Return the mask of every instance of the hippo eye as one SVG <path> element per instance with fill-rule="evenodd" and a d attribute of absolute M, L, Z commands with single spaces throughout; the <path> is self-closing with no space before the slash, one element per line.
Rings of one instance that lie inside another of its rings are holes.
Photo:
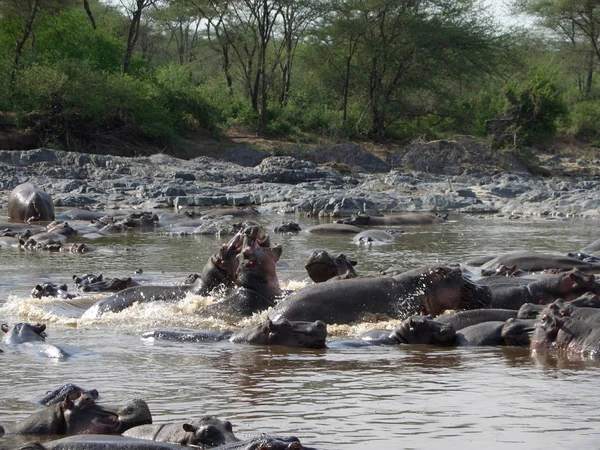
<path fill-rule="evenodd" d="M 546 323 L 547 322 L 549 318 L 547 314 L 543 314 L 540 319 L 542 323 Z"/>

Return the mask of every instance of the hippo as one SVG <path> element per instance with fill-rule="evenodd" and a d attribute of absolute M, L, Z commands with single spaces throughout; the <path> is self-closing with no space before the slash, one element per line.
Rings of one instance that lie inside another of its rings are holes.
<path fill-rule="evenodd" d="M 518 310 L 524 303 L 553 303 L 556 299 L 561 298 L 567 301 L 573 300 L 588 292 L 600 292 L 600 286 L 595 280 L 593 275 L 587 275 L 577 269 L 574 269 L 569 271 L 551 275 L 541 275 L 535 280 L 525 285 L 488 285 L 492 294 L 491 307 L 496 308 L 513 309 Z"/>
<path fill-rule="evenodd" d="M 64 299 L 73 299 L 76 295 L 67 292 L 68 288 L 66 284 L 58 285 L 51 283 L 44 283 L 35 286 L 31 292 L 31 296 L 35 298 L 50 297 L 56 297 Z"/>
<path fill-rule="evenodd" d="M 274 306 L 276 298 L 282 295 L 277 276 L 275 265 L 281 255 L 282 249 L 280 245 L 267 248 L 254 244 L 245 247 L 241 253 L 237 256 L 238 266 L 235 277 L 236 283 L 239 287 L 220 301 L 214 303 L 203 308 L 199 313 L 203 315 L 209 315 L 221 318 L 233 318 L 248 317 Z"/>
<path fill-rule="evenodd" d="M 482 269 L 496 269 L 502 265 L 511 266 L 515 265 L 520 269 L 529 272 L 539 272 L 548 269 L 557 269 L 566 271 L 575 268 L 585 272 L 600 272 L 600 263 L 587 263 L 571 257 L 551 254 L 532 252 L 517 252 L 500 255 L 488 261 L 482 265 Z"/>
<path fill-rule="evenodd" d="M 49 222 L 55 220 L 55 215 L 53 202 L 51 196 L 36 186 L 31 183 L 24 183 L 15 187 L 9 195 L 7 207 L 9 220 L 23 222 L 28 222 L 38 221 Z"/>
<path fill-rule="evenodd" d="M 516 346 L 529 348 L 531 343 L 531 337 L 538 321 L 537 319 L 529 319 L 511 318 L 506 321 L 501 332 L 501 336 L 507 346 Z"/>
<path fill-rule="evenodd" d="M 279 345 L 291 347 L 316 348 L 326 348 L 327 329 L 325 323 L 321 321 L 309 322 L 281 320 L 274 321 L 267 319 L 260 324 L 237 331 L 177 331 L 161 330 L 145 333 L 141 337 L 145 339 L 158 339 L 175 340 L 183 342 L 211 342 L 228 340 L 233 343 L 241 343 L 257 345 Z"/>
<path fill-rule="evenodd" d="M 324 282 L 339 277 L 344 279 L 351 278 L 355 278 L 358 276 L 354 268 L 357 264 L 357 261 L 350 260 L 342 253 L 333 259 L 326 250 L 312 252 L 309 256 L 305 265 L 305 268 L 310 278 L 316 283 Z"/>
<path fill-rule="evenodd" d="M 77 235 L 78 231 L 71 227 L 68 222 L 64 221 L 56 220 L 46 226 L 46 232 L 50 233 L 54 233 L 61 234 L 65 236 L 70 236 Z"/>
<path fill-rule="evenodd" d="M 103 281 L 103 274 L 96 275 L 89 273 L 81 276 L 73 275 L 72 277 L 73 281 L 77 288 L 81 289 L 83 287 L 96 282 Z"/>
<path fill-rule="evenodd" d="M 109 408 L 97 405 L 93 396 L 85 392 L 81 392 L 74 400 L 68 395 L 63 400 L 34 413 L 22 421 L 5 427 L 5 433 L 11 434 L 60 435 L 93 434 L 119 434 L 134 426 L 151 423 L 151 415 L 147 404 L 142 400 L 135 400 L 124 406 L 117 408 Z"/>
<path fill-rule="evenodd" d="M 517 313 L 517 319 L 536 319 L 540 317 L 542 312 L 546 307 L 546 305 L 530 303 L 524 303 L 519 309 Z"/>
<path fill-rule="evenodd" d="M 21 447 L 20 450 L 115 450 L 184 450 L 188 448 L 177 444 L 153 441 L 124 436 L 94 435 L 72 436 L 48 442 L 43 445 L 37 443 Z M 315 450 L 301 445 L 299 440 L 294 437 L 284 438 L 263 435 L 242 441 L 225 444 L 214 448 L 222 450 Z"/>
<path fill-rule="evenodd" d="M 468 326 L 461 329 L 456 332 L 456 346 L 493 346 L 504 345 L 504 340 L 502 336 L 502 331 L 506 321 L 487 321 Z"/>
<path fill-rule="evenodd" d="M 37 403 L 48 406 L 58 403 L 68 398 L 75 400 L 82 394 L 88 394 L 93 397 L 94 400 L 98 399 L 99 395 L 98 391 L 95 389 L 87 390 L 71 383 L 69 383 L 58 388 L 52 391 L 48 391 Z"/>
<path fill-rule="evenodd" d="M 583 307 L 596 308 L 600 308 L 600 296 L 595 294 L 591 292 L 588 292 L 575 299 L 570 302 L 573 306 Z"/>
<path fill-rule="evenodd" d="M 84 292 L 118 292 L 132 287 L 139 286 L 139 283 L 130 277 L 125 277 L 119 278 L 115 277 L 109 280 L 99 280 L 95 282 L 86 284 L 80 288 Z"/>
<path fill-rule="evenodd" d="M 595 253 L 600 251 L 600 239 L 597 239 L 597 240 L 588 245 L 581 250 L 582 253 L 591 254 L 595 254 Z"/>
<path fill-rule="evenodd" d="M 338 280 L 310 285 L 296 292 L 277 304 L 270 314 L 272 318 L 284 317 L 290 320 L 322 320 L 328 324 L 344 324 L 361 321 L 365 314 L 386 315 L 393 318 L 403 319 L 416 313 L 437 315 L 448 309 L 470 309 L 488 307 L 490 300 L 489 290 L 485 287 L 478 286 L 463 275 L 460 268 L 440 265 L 435 265 L 412 270 L 390 277 L 357 278 L 345 280 Z"/>
<path fill-rule="evenodd" d="M 66 244 L 67 240 L 67 236 L 58 233 L 40 232 L 42 233 L 37 233 L 28 238 L 27 240 L 22 243 L 22 247 L 29 250 L 38 250 L 59 251 L 62 246 Z"/>
<path fill-rule="evenodd" d="M 35 443 L 20 447 L 19 450 L 118 450 L 189 450 L 189 448 L 181 445 L 122 436 L 114 435 L 90 434 L 88 435 L 78 435 L 50 441 L 43 444 Z"/>
<path fill-rule="evenodd" d="M 45 332 L 46 328 L 46 324 L 36 324 L 34 325 L 22 322 L 19 322 L 10 327 L 6 324 L 2 324 L 0 328 L 6 334 L 2 341 L 4 344 L 13 346 L 33 342 L 44 342 L 47 335 Z"/>
<path fill-rule="evenodd" d="M 362 226 L 386 226 L 419 225 L 425 225 L 445 223 L 448 215 L 442 216 L 436 214 L 425 212 L 406 212 L 408 213 L 395 214 L 384 216 L 371 216 L 362 214 L 354 215 L 349 218 L 336 221 L 337 223 L 349 225 Z"/>
<path fill-rule="evenodd" d="M 564 351 L 570 354 L 574 354 L 596 358 L 600 358 L 600 324 L 582 321 L 574 319 L 566 315 L 564 316 L 557 314 L 556 308 L 548 308 L 540 318 L 532 335 L 530 347 L 532 350 L 547 349 L 556 349 Z"/>
<path fill-rule="evenodd" d="M 547 306 L 541 313 L 542 316 L 546 312 L 548 308 L 556 308 L 558 309 L 557 313 L 561 316 L 568 316 L 576 320 L 578 320 L 595 323 L 600 323 L 600 309 L 597 308 L 581 307 L 576 306 L 569 302 L 565 302 L 561 299 L 557 299 L 553 304 Z"/>
<path fill-rule="evenodd" d="M 358 245 L 364 245 L 368 246 L 380 244 L 387 244 L 393 242 L 396 238 L 398 236 L 404 232 L 402 230 L 392 229 L 384 230 L 374 229 L 362 231 L 353 237 L 353 242 Z"/>
<path fill-rule="evenodd" d="M 452 325 L 457 331 L 469 326 L 475 325 L 482 322 L 499 321 L 504 322 L 510 318 L 517 318 L 517 310 L 501 309 L 487 309 L 478 309 L 454 312 L 449 314 L 443 314 L 436 317 L 435 320 L 441 323 Z"/>
<path fill-rule="evenodd" d="M 408 344 L 431 345 L 446 346 L 454 344 L 456 332 L 452 325 L 442 323 L 435 320 L 430 316 L 415 315 L 405 319 L 392 331 L 386 330 L 375 330 L 365 333 L 360 336 L 361 340 L 374 345 L 389 345 Z"/>
<path fill-rule="evenodd" d="M 234 281 L 239 263 L 237 257 L 243 241 L 242 233 L 238 233 L 227 243 L 222 245 L 217 253 L 211 256 L 194 284 L 187 284 L 170 286 L 152 285 L 135 286 L 125 289 L 98 301 L 85 312 L 82 317 L 92 319 L 101 317 L 105 312 L 119 312 L 131 306 L 135 303 L 145 303 L 155 301 L 168 301 L 175 302 L 180 300 L 190 293 L 202 295 L 209 295 L 215 288 L 222 287 L 230 289 L 235 285 Z"/>
<path fill-rule="evenodd" d="M 307 230 L 310 233 L 326 234 L 339 233 L 350 233 L 355 234 L 359 233 L 363 230 L 357 226 L 337 223 L 327 223 L 325 224 L 320 224 L 312 227 Z"/>
<path fill-rule="evenodd" d="M 509 267 L 503 264 L 497 268 L 493 269 L 486 269 L 488 268 L 481 269 L 480 275 L 483 277 L 488 276 L 513 277 L 519 277 L 524 276 L 528 273 L 520 269 L 515 265 Z"/>
<path fill-rule="evenodd" d="M 158 441 L 197 447 L 215 447 L 240 440 L 234 435 L 231 422 L 227 421 L 223 421 L 212 416 L 206 416 L 192 421 L 157 424 L 142 425 L 131 428 L 123 433 L 122 436 Z"/>
<path fill-rule="evenodd" d="M 5 345 L 9 346 L 19 352 L 32 352 L 40 356 L 63 359 L 85 351 L 71 346 L 59 346 L 52 344 L 46 342 L 46 325 L 38 323 L 34 325 L 27 323 L 16 323 L 11 327 L 6 324 L 2 324 L 0 328 L 4 333 L 6 333 L 2 341 Z"/>
<path fill-rule="evenodd" d="M 301 231 L 301 228 L 298 223 L 290 221 L 291 222 L 283 222 L 279 225 L 275 227 L 274 227 L 273 231 L 276 233 L 293 233 Z"/>

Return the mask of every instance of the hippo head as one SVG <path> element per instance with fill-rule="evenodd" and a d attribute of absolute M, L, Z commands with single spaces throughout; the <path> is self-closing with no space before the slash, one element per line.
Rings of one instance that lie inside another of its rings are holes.
<path fill-rule="evenodd" d="M 184 445 L 204 448 L 206 446 L 211 447 L 215 447 L 227 444 L 233 442 L 238 442 L 239 440 L 233 433 L 231 421 L 223 421 L 212 416 L 206 416 L 198 420 L 183 424 L 183 430 L 190 434 L 186 436 Z"/>
<path fill-rule="evenodd" d="M 94 396 L 86 392 L 82 392 L 77 396 L 66 396 L 61 403 L 61 408 L 66 424 L 66 435 L 93 434 L 117 434 L 119 426 L 118 419 L 118 415 L 113 411 L 104 408 L 96 404 Z"/>
<path fill-rule="evenodd" d="M 392 337 L 400 343 L 407 344 L 447 345 L 452 345 L 455 340 L 456 331 L 452 325 L 442 323 L 434 320 L 429 316 L 421 316 L 417 315 L 408 318 L 402 321 L 398 327 L 393 332 Z"/>
<path fill-rule="evenodd" d="M 56 297 L 61 295 L 65 293 L 68 289 L 67 285 L 64 284 L 59 286 L 51 283 L 45 283 L 41 285 L 37 284 L 31 292 L 31 296 L 35 298 L 50 297 Z"/>
<path fill-rule="evenodd" d="M 101 274 L 97 276 L 93 274 L 88 273 L 81 276 L 73 275 L 72 277 L 73 281 L 78 288 L 81 288 L 87 285 L 98 282 L 103 281 L 103 275 Z"/>
<path fill-rule="evenodd" d="M 323 282 L 337 276 L 346 275 L 350 278 L 358 276 L 357 275 L 354 267 L 358 262 L 349 260 L 344 254 L 340 254 L 336 258 L 332 258 L 327 251 L 315 251 L 310 254 L 305 266 L 310 278 L 316 283 Z"/>
<path fill-rule="evenodd" d="M 116 409 L 116 413 L 118 417 L 119 426 L 116 433 L 120 434 L 129 429 L 135 426 L 147 424 L 152 424 L 152 416 L 149 408 L 146 402 L 141 399 L 134 399 L 127 404 Z"/>
<path fill-rule="evenodd" d="M 235 280 L 238 285 L 257 292 L 270 299 L 281 295 L 275 264 L 278 261 L 281 254 L 281 245 L 265 249 L 258 247 L 247 247 L 237 256 L 238 262 L 238 267 Z"/>
<path fill-rule="evenodd" d="M 563 324 L 565 317 L 561 317 L 558 313 L 556 304 L 551 304 L 543 312 L 536 324 L 531 337 L 530 349 L 536 349 L 551 348 L 555 346 L 556 337 Z"/>
<path fill-rule="evenodd" d="M 44 341 L 47 335 L 45 332 L 46 326 L 45 324 L 37 324 L 33 325 L 28 323 L 19 322 L 10 327 L 6 324 L 2 324 L 1 327 L 2 331 L 6 334 L 3 340 L 4 344 L 19 344 L 27 342 Z"/>
<path fill-rule="evenodd" d="M 502 329 L 501 335 L 507 345 L 512 346 L 529 347 L 531 343 L 531 336 L 535 329 L 537 323 L 537 319 L 531 319 L 510 318 L 506 322 Z"/>
<path fill-rule="evenodd" d="M 537 319 L 541 314 L 545 306 L 532 303 L 525 303 L 519 308 L 517 316 L 520 319 Z"/>
<path fill-rule="evenodd" d="M 593 274 L 587 274 L 575 268 L 570 271 L 563 273 L 559 282 L 559 289 L 560 295 L 564 300 L 569 301 L 573 300 L 588 292 L 592 292 L 595 294 L 600 294 L 600 284 L 597 283 Z"/>
<path fill-rule="evenodd" d="M 280 318 L 275 321 L 268 319 L 255 327 L 234 334 L 230 340 L 233 342 L 244 342 L 252 344 L 265 345 L 279 345 L 292 347 L 315 348 L 326 348 L 327 327 L 325 323 L 319 320 L 314 322 L 294 321 L 290 321 L 284 318 Z"/>

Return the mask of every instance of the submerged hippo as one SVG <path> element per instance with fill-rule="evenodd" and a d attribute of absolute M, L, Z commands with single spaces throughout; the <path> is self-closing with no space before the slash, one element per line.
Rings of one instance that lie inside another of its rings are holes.
<path fill-rule="evenodd" d="M 30 183 L 24 183 L 15 187 L 8 196 L 8 218 L 15 221 L 25 222 L 40 221 L 49 222 L 55 220 L 54 206 L 51 196 L 36 186 Z"/>
<path fill-rule="evenodd" d="M 502 336 L 502 332 L 505 322 L 503 321 L 490 321 L 479 323 L 465 327 L 456 332 L 456 345 L 461 346 L 493 346 L 504 345 L 505 342 Z"/>
<path fill-rule="evenodd" d="M 452 325 L 457 331 L 469 326 L 475 325 L 480 323 L 494 321 L 499 321 L 504 322 L 509 319 L 517 317 L 517 311 L 504 309 L 493 309 L 487 308 L 485 309 L 477 309 L 465 311 L 461 311 L 440 315 L 435 318 L 436 321 L 447 324 Z"/>
<path fill-rule="evenodd" d="M 122 434 L 124 436 L 155 441 L 166 442 L 188 446 L 201 447 L 215 447 L 233 442 L 241 441 L 234 435 L 231 422 L 227 421 L 223 421 L 212 416 L 206 416 L 192 421 L 142 425 L 131 428 Z"/>
<path fill-rule="evenodd" d="M 576 268 L 585 272 L 591 272 L 593 271 L 600 272 L 600 263 L 587 263 L 571 257 L 551 254 L 532 252 L 517 252 L 500 255 L 488 261 L 482 265 L 482 269 L 496 269 L 503 265 L 510 267 L 514 265 L 520 269 L 529 272 L 539 272 L 550 269 L 555 269 L 567 271 L 571 269 Z"/>
<path fill-rule="evenodd" d="M 68 398 L 74 400 L 83 394 L 89 394 L 95 400 L 100 396 L 96 389 L 87 390 L 71 383 L 69 383 L 58 388 L 52 391 L 48 391 L 37 403 L 48 406 L 58 403 Z"/>
<path fill-rule="evenodd" d="M 146 339 L 158 339 L 175 340 L 183 342 L 211 342 L 227 340 L 234 343 L 242 343 L 258 345 L 279 345 L 292 347 L 315 348 L 326 348 L 327 329 L 325 323 L 321 321 L 310 322 L 292 321 L 281 319 L 274 321 L 267 319 L 258 325 L 237 331 L 179 331 L 161 330 L 145 333 L 141 336 Z"/>
<path fill-rule="evenodd" d="M 582 272 L 577 269 L 550 275 L 542 275 L 525 285 L 519 284 L 501 284 L 488 286 L 491 290 L 492 296 L 491 307 L 496 308 L 513 309 L 518 310 L 524 303 L 542 303 L 546 304 L 554 302 L 556 299 L 561 298 L 567 301 L 573 300 L 588 292 L 600 293 L 600 286 L 595 280 L 593 275 L 589 275 Z"/>
<path fill-rule="evenodd" d="M 574 319 L 566 315 L 560 315 L 558 312 L 558 306 L 550 305 L 540 318 L 532 335 L 530 348 L 534 350 L 541 349 L 556 349 L 565 351 L 571 354 L 575 354 L 586 357 L 600 358 L 600 324 L 582 321 Z"/>
<path fill-rule="evenodd" d="M 362 231 L 353 237 L 353 242 L 358 245 L 363 245 L 367 246 L 376 245 L 387 244 L 392 242 L 399 236 L 404 232 L 402 230 L 392 229 L 384 230 L 374 229 Z"/>
<path fill-rule="evenodd" d="M 529 348 L 531 343 L 531 336 L 535 329 L 537 323 L 537 319 L 529 319 L 511 318 L 506 321 L 501 331 L 501 335 L 506 345 L 513 346 L 517 346 Z"/>
<path fill-rule="evenodd" d="M 418 312 L 435 315 L 449 309 L 470 309 L 488 307 L 490 299 L 488 287 L 478 286 L 463 276 L 461 269 L 457 267 L 441 266 L 426 266 L 426 267 L 405 272 L 391 277 L 357 278 L 310 285 L 296 292 L 277 304 L 270 316 L 274 318 L 284 317 L 290 320 L 322 320 L 328 324 L 345 324 L 359 321 L 367 314 L 381 314 L 394 318 L 403 319 Z"/>
<path fill-rule="evenodd" d="M 351 278 L 355 278 L 358 276 L 354 268 L 357 264 L 357 261 L 349 260 L 343 253 L 334 258 L 325 250 L 312 252 L 309 256 L 305 265 L 305 268 L 310 278 L 316 283 L 324 282 L 339 277 L 344 279 Z"/>
<path fill-rule="evenodd" d="M 43 444 L 35 443 L 20 447 L 19 450 L 120 450 L 185 450 L 188 448 L 181 445 L 122 436 L 93 434 L 87 435 L 78 435 L 50 441 Z"/>
<path fill-rule="evenodd" d="M 346 219 L 337 220 L 336 223 L 359 226 L 386 226 L 419 225 L 427 225 L 444 223 L 447 217 L 436 214 L 425 212 L 406 212 L 408 213 L 395 214 L 384 216 L 374 216 L 359 214 Z"/>
<path fill-rule="evenodd" d="M 4 427 L 7 434 L 65 435 L 88 434 L 119 434 L 134 426 L 152 422 L 150 411 L 146 403 L 139 399 L 119 408 L 108 408 L 96 404 L 93 395 L 83 392 L 74 399 L 67 395 L 60 403 L 55 403 L 31 415 L 22 421 Z"/>
<path fill-rule="evenodd" d="M 32 324 L 20 322 L 15 324 L 11 327 L 7 324 L 2 324 L 0 328 L 5 334 L 2 342 L 19 353 L 31 353 L 45 357 L 62 359 L 80 354 L 90 353 L 86 350 L 68 345 L 56 345 L 46 342 L 47 333 L 45 333 L 46 325 L 42 324 Z"/>
<path fill-rule="evenodd" d="M 375 330 L 365 333 L 360 336 L 361 340 L 371 344 L 378 345 L 417 344 L 426 345 L 433 345 L 446 346 L 454 344 L 456 332 L 452 325 L 445 324 L 437 321 L 428 316 L 416 315 L 403 320 L 393 331 L 385 330 Z"/>
<path fill-rule="evenodd" d="M 35 298 L 50 297 L 56 297 L 64 299 L 73 299 L 76 295 L 68 293 L 68 288 L 66 284 L 58 285 L 51 283 L 42 283 L 44 284 L 39 284 L 34 287 L 31 292 L 31 296 Z"/>

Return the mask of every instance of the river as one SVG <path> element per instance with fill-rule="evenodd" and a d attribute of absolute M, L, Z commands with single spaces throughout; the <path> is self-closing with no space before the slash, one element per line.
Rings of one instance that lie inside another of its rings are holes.
<path fill-rule="evenodd" d="M 76 291 L 71 281 L 72 274 L 101 273 L 106 277 L 131 275 L 141 281 L 165 284 L 182 282 L 190 273 L 198 272 L 223 240 L 212 236 L 166 236 L 157 231 L 115 235 L 92 242 L 99 250 L 85 254 L 47 253 L 0 249 L 0 322 L 30 321 L 47 323 L 50 343 L 75 345 L 89 351 L 64 361 L 5 351 L 0 357 L 0 424 L 20 420 L 40 407 L 34 402 L 48 391 L 68 382 L 100 390 L 100 403 L 121 404 L 134 397 L 146 399 L 156 422 L 197 418 L 209 414 L 231 421 L 239 438 L 263 433 L 298 436 L 304 444 L 322 449 L 389 449 L 570 448 L 599 448 L 600 420 L 597 410 L 600 400 L 599 362 L 570 358 L 550 352 L 533 353 L 521 348 L 442 348 L 415 346 L 348 348 L 304 350 L 223 343 L 197 344 L 141 340 L 140 333 L 158 328 L 179 327 L 222 329 L 229 325 L 200 317 L 195 311 L 211 299 L 191 295 L 176 304 L 137 305 L 125 311 L 95 320 L 72 318 L 73 308 L 62 308 L 57 300 L 31 298 L 29 292 L 38 283 L 48 281 L 69 284 L 69 291 Z M 296 235 L 272 235 L 272 240 L 283 244 L 283 255 L 277 267 L 281 285 L 296 290 L 307 284 L 304 262 L 313 249 L 323 249 L 358 260 L 357 270 L 361 276 L 373 275 L 391 266 L 414 268 L 432 262 L 461 262 L 475 256 L 521 250 L 564 253 L 580 249 L 598 238 L 598 220 L 529 218 L 511 220 L 502 217 L 456 215 L 447 224 L 422 227 L 404 227 L 405 233 L 389 246 L 357 247 L 348 235 L 323 236 L 302 232 Z M 328 327 L 331 339 L 357 335 L 368 329 L 395 326 L 391 323 Z M 304 229 L 318 222 L 314 219 L 264 215 L 260 222 L 268 228 L 290 218 L 298 221 Z M 0 438 L 0 447 L 17 443 L 14 437 Z M 240 323 L 240 327 L 260 322 L 264 314 Z M 89 298 L 89 304 L 101 296 Z"/>

